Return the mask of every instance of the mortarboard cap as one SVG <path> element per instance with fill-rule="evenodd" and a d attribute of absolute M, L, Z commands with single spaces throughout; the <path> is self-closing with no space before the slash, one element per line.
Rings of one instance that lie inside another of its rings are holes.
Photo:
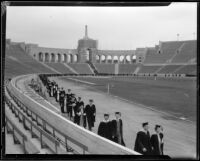
<path fill-rule="evenodd" d="M 149 124 L 147 123 L 149 122 L 146 122 L 142 123 L 142 125 L 143 127 Z"/>
<path fill-rule="evenodd" d="M 89 99 L 89 102 L 93 102 L 93 99 Z"/>
<path fill-rule="evenodd" d="M 104 114 L 104 116 L 109 116 L 109 114 Z"/>

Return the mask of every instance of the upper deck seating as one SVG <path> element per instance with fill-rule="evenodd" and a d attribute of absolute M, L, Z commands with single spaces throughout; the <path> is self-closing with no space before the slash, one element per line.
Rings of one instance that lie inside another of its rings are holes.
<path fill-rule="evenodd" d="M 31 73 L 29 72 L 36 73 L 55 73 L 55 72 L 46 67 L 39 62 L 34 59 L 23 50 L 20 46 L 16 44 L 17 45 L 10 45 L 9 48 L 6 49 L 6 59 L 10 59 L 8 63 L 11 65 L 11 61 L 16 64 L 21 64 L 22 67 L 22 63 L 25 69 L 23 71 L 26 73 Z M 15 66 L 15 68 L 18 68 L 18 66 Z M 9 68 L 9 66 L 6 67 Z M 27 72 L 24 71 L 28 70 L 27 71 Z"/>
<path fill-rule="evenodd" d="M 189 60 L 194 59 L 197 57 L 197 43 L 194 39 L 194 41 L 191 41 L 185 42 L 183 46 L 174 58 L 173 57 L 172 63 L 187 63 Z"/>
<path fill-rule="evenodd" d="M 157 64 L 167 63 L 167 61 L 171 59 L 174 54 L 175 56 L 177 49 L 185 42 L 179 41 L 181 42 L 177 41 L 172 41 L 174 42 L 162 42 L 160 50 L 154 49 L 156 48 L 151 48 L 147 49 L 147 51 L 145 59 L 144 64 L 150 64 L 159 63 Z"/>

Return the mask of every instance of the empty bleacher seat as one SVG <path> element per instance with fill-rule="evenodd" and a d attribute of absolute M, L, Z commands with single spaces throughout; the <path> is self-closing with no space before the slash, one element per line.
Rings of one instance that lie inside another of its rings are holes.
<path fill-rule="evenodd" d="M 173 73 L 176 69 L 180 68 L 182 65 L 168 65 L 164 66 L 160 71 L 157 72 L 160 73 L 165 74 L 169 73 Z"/>
<path fill-rule="evenodd" d="M 189 42 L 185 42 L 183 46 L 174 58 L 173 57 L 172 63 L 187 63 L 189 60 L 194 59 L 197 57 L 197 45 L 196 41 L 187 41 Z"/>
<path fill-rule="evenodd" d="M 138 73 L 155 73 L 158 69 L 162 67 L 161 65 L 159 66 L 153 65 L 155 66 L 148 65 L 150 66 L 142 66 Z"/>
<path fill-rule="evenodd" d="M 63 64 L 61 63 L 44 63 L 46 64 L 52 68 L 53 68 L 57 71 L 63 74 L 74 74 L 72 71 Z"/>
<path fill-rule="evenodd" d="M 137 67 L 137 65 L 133 64 L 119 64 L 119 74 L 133 74 Z"/>
<path fill-rule="evenodd" d="M 98 72 L 99 73 L 114 74 L 115 72 L 115 64 L 108 64 L 104 63 L 100 64 L 97 63 L 93 65 L 97 68 Z"/>
<path fill-rule="evenodd" d="M 93 73 L 90 68 L 88 64 L 86 63 L 69 63 L 68 65 L 71 67 L 80 74 L 93 74 Z"/>

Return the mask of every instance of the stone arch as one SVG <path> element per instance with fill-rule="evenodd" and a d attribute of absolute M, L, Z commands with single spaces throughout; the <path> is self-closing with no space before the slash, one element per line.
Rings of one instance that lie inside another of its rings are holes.
<path fill-rule="evenodd" d="M 100 63 L 100 56 L 98 55 L 94 56 L 96 57 L 96 62 Z"/>
<path fill-rule="evenodd" d="M 67 61 L 67 56 L 64 52 L 63 57 L 63 62 L 66 63 Z"/>
<path fill-rule="evenodd" d="M 43 61 L 43 53 L 41 52 L 39 52 L 39 57 L 38 55 L 39 61 Z"/>
<path fill-rule="evenodd" d="M 136 55 L 133 55 L 132 58 L 132 63 L 136 63 L 136 57 L 137 59 Z"/>
<path fill-rule="evenodd" d="M 71 54 L 67 54 L 67 63 L 71 63 Z"/>
<path fill-rule="evenodd" d="M 78 55 L 76 54 L 74 54 L 73 57 L 73 62 L 77 63 L 78 59 Z"/>
<path fill-rule="evenodd" d="M 119 58 L 119 62 L 122 62 L 120 63 L 124 62 L 124 57 L 125 59 L 124 55 L 121 55 Z"/>
<path fill-rule="evenodd" d="M 119 61 L 119 60 L 118 56 L 114 55 L 116 56 L 113 56 L 113 61 L 114 63 L 118 63 Z"/>
<path fill-rule="evenodd" d="M 51 53 L 51 62 L 55 62 L 56 61 L 55 57 L 55 54 L 53 53 Z"/>
<path fill-rule="evenodd" d="M 45 58 L 45 62 L 49 62 L 50 60 L 50 58 L 49 53 L 45 53 L 45 57 L 43 58 Z"/>
<path fill-rule="evenodd" d="M 102 61 L 100 62 L 105 62 L 106 60 L 106 56 L 105 55 L 101 55 L 100 60 Z"/>
<path fill-rule="evenodd" d="M 109 63 L 112 63 L 112 56 L 111 55 L 107 55 L 106 57 L 106 61 Z"/>
<path fill-rule="evenodd" d="M 131 61 L 131 56 L 130 55 L 126 55 L 125 57 L 126 63 L 130 63 Z"/>
<path fill-rule="evenodd" d="M 59 52 L 57 55 L 58 60 L 57 58 L 57 62 L 61 62 L 61 54 Z"/>

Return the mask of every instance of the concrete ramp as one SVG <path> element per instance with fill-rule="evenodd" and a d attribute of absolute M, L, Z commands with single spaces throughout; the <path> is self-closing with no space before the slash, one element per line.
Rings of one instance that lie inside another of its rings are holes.
<path fill-rule="evenodd" d="M 23 101 L 24 105 L 26 106 L 44 120 L 52 127 L 62 135 L 65 137 L 70 138 L 77 142 L 77 144 L 81 144 L 81 147 L 83 144 L 86 148 L 85 149 L 87 153 L 92 154 L 125 154 L 136 155 L 140 155 L 140 154 L 130 149 L 120 145 L 102 137 L 79 126 L 70 121 L 61 115 L 50 109 L 51 108 L 55 108 L 54 106 L 48 103 L 44 100 L 44 101 L 40 100 L 40 102 L 38 102 L 31 97 L 26 94 L 25 93 L 26 88 L 23 82 L 24 82 L 28 79 L 32 79 L 31 74 L 27 76 L 17 77 L 12 80 L 11 83 L 12 92 L 18 99 Z M 17 84 L 18 88 L 15 88 Z M 49 109 L 48 106 L 51 106 Z"/>

